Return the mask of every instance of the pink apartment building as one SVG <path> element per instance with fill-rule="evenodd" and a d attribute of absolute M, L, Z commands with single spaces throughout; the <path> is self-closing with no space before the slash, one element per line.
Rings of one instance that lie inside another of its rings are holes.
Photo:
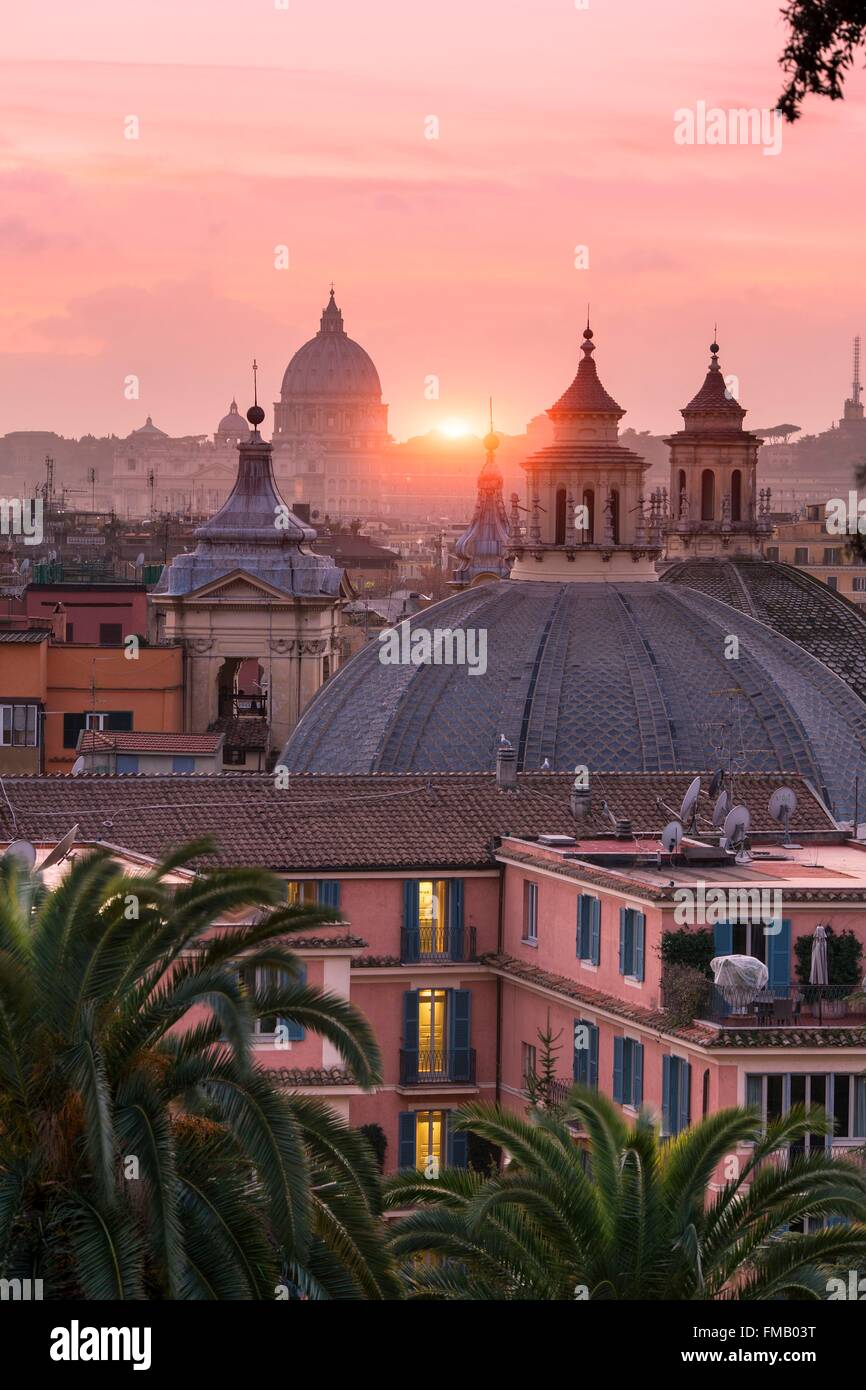
<path fill-rule="evenodd" d="M 468 1161 L 468 1142 L 449 1125 L 454 1109 L 475 1098 L 524 1108 L 527 1071 L 539 1062 L 539 1033 L 548 1027 L 559 1036 L 558 1072 L 563 1092 L 574 1078 L 597 1087 L 631 1113 L 649 1105 L 668 1134 L 725 1105 L 751 1103 L 774 1115 L 799 1101 L 823 1105 L 836 1118 L 835 1146 L 854 1147 L 866 1140 L 866 1006 L 849 962 L 866 943 L 866 847 L 849 840 L 806 780 L 788 778 L 799 799 L 788 837 L 768 813 L 768 797 L 783 781 L 778 774 L 737 775 L 735 796 L 752 813 L 748 863 L 722 853 L 705 817 L 702 832 L 672 857 L 658 839 L 670 805 L 680 805 L 690 774 L 594 774 L 589 794 L 575 794 L 568 774 L 519 774 L 513 791 L 502 788 L 493 774 L 298 776 L 281 792 L 268 777 L 148 778 L 145 800 L 137 778 L 9 778 L 5 782 L 18 831 L 12 835 L 10 807 L 0 808 L 5 837 L 53 843 L 65 806 L 83 844 L 110 842 L 138 855 L 154 855 L 208 830 L 218 835 L 221 862 L 264 866 L 287 878 L 289 899 L 318 902 L 340 912 L 340 921 L 296 942 L 309 981 L 353 1001 L 372 1022 L 383 1057 L 383 1084 L 373 1093 L 357 1087 L 331 1044 L 288 1023 L 286 1038 L 272 1018 L 257 1023 L 259 1062 L 280 1072 L 288 1086 L 323 1096 L 355 1125 L 378 1124 L 387 1139 L 386 1167 Z M 662 942 L 681 932 L 703 936 L 712 955 L 752 955 L 767 965 L 767 987 L 734 995 L 705 981 L 687 1018 L 664 997 Z M 828 985 L 808 985 L 809 946 L 819 923 L 847 942 L 849 967 L 843 980 L 832 950 Z M 683 903 L 693 903 L 698 920 L 682 926 Z"/>

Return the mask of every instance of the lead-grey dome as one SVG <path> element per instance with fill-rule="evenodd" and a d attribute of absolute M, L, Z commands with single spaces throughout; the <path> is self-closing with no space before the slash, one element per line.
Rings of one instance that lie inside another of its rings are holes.
<path fill-rule="evenodd" d="M 281 389 L 282 402 L 298 397 L 311 398 L 325 396 L 374 398 L 377 403 L 381 401 L 381 384 L 375 365 L 365 350 L 345 333 L 341 311 L 336 305 L 332 288 L 328 304 L 322 313 L 320 331 L 294 354 L 284 374 Z"/>
<path fill-rule="evenodd" d="M 840 817 L 852 815 L 855 776 L 866 776 L 866 706 L 839 676 L 802 648 L 763 623 L 703 593 L 673 584 L 522 581 L 508 580 L 458 593 L 409 620 L 409 629 L 476 629 L 487 634 L 487 673 L 472 675 L 467 665 L 388 665 L 379 660 L 383 645 L 376 640 L 360 651 L 311 703 L 283 751 L 281 761 L 294 772 L 346 773 L 492 770 L 498 738 L 503 733 L 515 746 L 519 769 L 539 770 L 546 757 L 554 771 L 586 765 L 592 770 L 633 771 L 709 769 L 723 764 L 741 770 L 799 772 L 811 780 Z M 730 637 L 738 637 L 739 655 L 730 659 Z"/>

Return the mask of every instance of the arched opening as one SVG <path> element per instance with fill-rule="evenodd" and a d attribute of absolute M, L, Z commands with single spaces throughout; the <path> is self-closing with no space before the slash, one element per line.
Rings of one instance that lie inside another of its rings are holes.
<path fill-rule="evenodd" d="M 610 493 L 610 509 L 612 539 L 614 544 L 619 544 L 620 540 L 620 503 L 619 494 L 617 489 L 612 489 Z"/>
<path fill-rule="evenodd" d="M 740 469 L 733 470 L 731 478 L 731 521 L 738 522 L 742 520 L 742 475 Z"/>
<path fill-rule="evenodd" d="M 267 717 L 267 692 L 263 666 L 256 657 L 225 658 L 218 672 L 218 713 L 220 718 L 236 718 L 244 716 Z"/>
<path fill-rule="evenodd" d="M 680 469 L 678 472 L 676 496 L 671 500 L 675 516 L 682 518 L 686 517 L 687 504 L 686 481 L 686 473 L 684 469 Z"/>
<path fill-rule="evenodd" d="M 582 532 L 584 542 L 591 543 L 594 541 L 594 489 L 585 489 L 582 496 L 582 504 L 585 509 L 585 523 Z"/>
<path fill-rule="evenodd" d="M 701 521 L 713 521 L 715 517 L 715 476 L 712 469 L 704 469 L 702 473 L 701 486 Z"/>
<path fill-rule="evenodd" d="M 558 545 L 564 545 L 566 538 L 566 524 L 567 504 L 566 491 L 563 487 L 556 491 L 555 508 L 555 527 L 554 542 Z"/>

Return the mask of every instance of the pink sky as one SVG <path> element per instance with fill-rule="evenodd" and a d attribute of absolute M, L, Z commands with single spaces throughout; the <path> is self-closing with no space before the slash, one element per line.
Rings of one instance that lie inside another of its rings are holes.
<path fill-rule="evenodd" d="M 735 374 L 753 427 L 790 420 L 814 431 L 838 415 L 849 388 L 851 337 L 866 328 L 863 257 L 866 80 L 858 70 L 843 104 L 812 100 L 775 159 L 756 147 L 680 147 L 672 140 L 676 107 L 771 107 L 782 88 L 777 62 L 785 37 L 777 0 L 592 0 L 583 12 L 570 0 L 290 0 L 283 11 L 271 0 L 157 0 L 134 6 L 104 0 L 46 1 L 6 18 L 0 71 L 0 434 L 15 429 L 126 434 L 149 414 L 169 433 L 211 432 L 234 391 L 246 409 L 252 355 L 261 363 L 262 398 L 270 406 L 291 353 L 314 332 L 333 277 L 348 331 L 368 349 L 379 368 L 394 434 L 401 438 L 456 415 L 480 430 L 491 392 L 499 427 L 515 432 L 559 395 L 574 373 L 586 302 L 591 300 L 600 375 L 635 427 L 668 431 L 701 381 L 716 318 L 725 370 Z M 124 400 L 123 379 L 134 372 L 141 380 L 141 400 Z M 133 113 L 142 123 L 138 142 L 123 139 L 123 119 Z M 576 244 L 589 245 L 590 270 L 572 268 Z M 274 269 L 276 244 L 289 245 L 290 269 Z M 441 400 L 424 400 L 424 381 L 439 376 Z M 440 140 L 423 138 L 428 115 L 440 120 Z"/>

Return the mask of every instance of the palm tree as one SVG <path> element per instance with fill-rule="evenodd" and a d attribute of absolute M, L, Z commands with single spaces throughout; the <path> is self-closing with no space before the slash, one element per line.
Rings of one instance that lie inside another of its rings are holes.
<path fill-rule="evenodd" d="M 468 1170 L 445 1170 L 436 1182 L 406 1169 L 389 1182 L 385 1203 L 393 1209 L 414 1206 L 418 1209 L 392 1226 L 392 1249 L 405 1261 L 402 1273 L 409 1297 L 446 1300 L 701 1299 L 819 1298 L 826 1295 L 826 1278 L 837 1268 L 866 1260 L 866 1175 L 861 1168 L 820 1151 L 792 1157 L 787 1147 L 832 1127 L 822 1114 L 799 1107 L 764 1127 L 755 1110 L 725 1109 L 665 1141 L 645 1111 L 630 1126 L 608 1098 L 576 1086 L 562 1110 L 534 1110 L 527 1116 L 478 1103 L 464 1109 L 455 1123 L 505 1149 L 512 1158 L 506 1170 L 487 1179 Z M 738 1175 L 711 1192 L 708 1184 L 744 1143 L 753 1146 Z M 812 1230 L 806 1227 L 827 1217 L 854 1219 Z M 572 1125 L 584 1131 L 587 1148 L 578 1147 Z"/>
<path fill-rule="evenodd" d="M 367 1142 L 318 1100 L 287 1092 L 255 1062 L 250 1043 L 255 1018 L 275 1013 L 329 1039 L 360 1086 L 379 1080 L 379 1056 L 368 1022 L 346 1001 L 304 984 L 290 937 L 334 918 L 325 909 L 285 906 L 285 887 L 277 877 L 255 870 L 219 870 L 197 875 L 177 871 L 213 850 L 204 840 L 171 855 L 148 874 L 130 877 L 106 851 L 78 858 L 52 893 L 5 861 L 0 870 L 0 1276 L 42 1278 L 47 1298 L 124 1299 L 254 1299 L 286 1296 L 380 1298 L 394 1295 L 394 1274 L 380 1234 L 380 1195 L 377 1168 Z M 213 923 L 245 915 L 257 908 L 253 921 L 215 932 Z"/>

